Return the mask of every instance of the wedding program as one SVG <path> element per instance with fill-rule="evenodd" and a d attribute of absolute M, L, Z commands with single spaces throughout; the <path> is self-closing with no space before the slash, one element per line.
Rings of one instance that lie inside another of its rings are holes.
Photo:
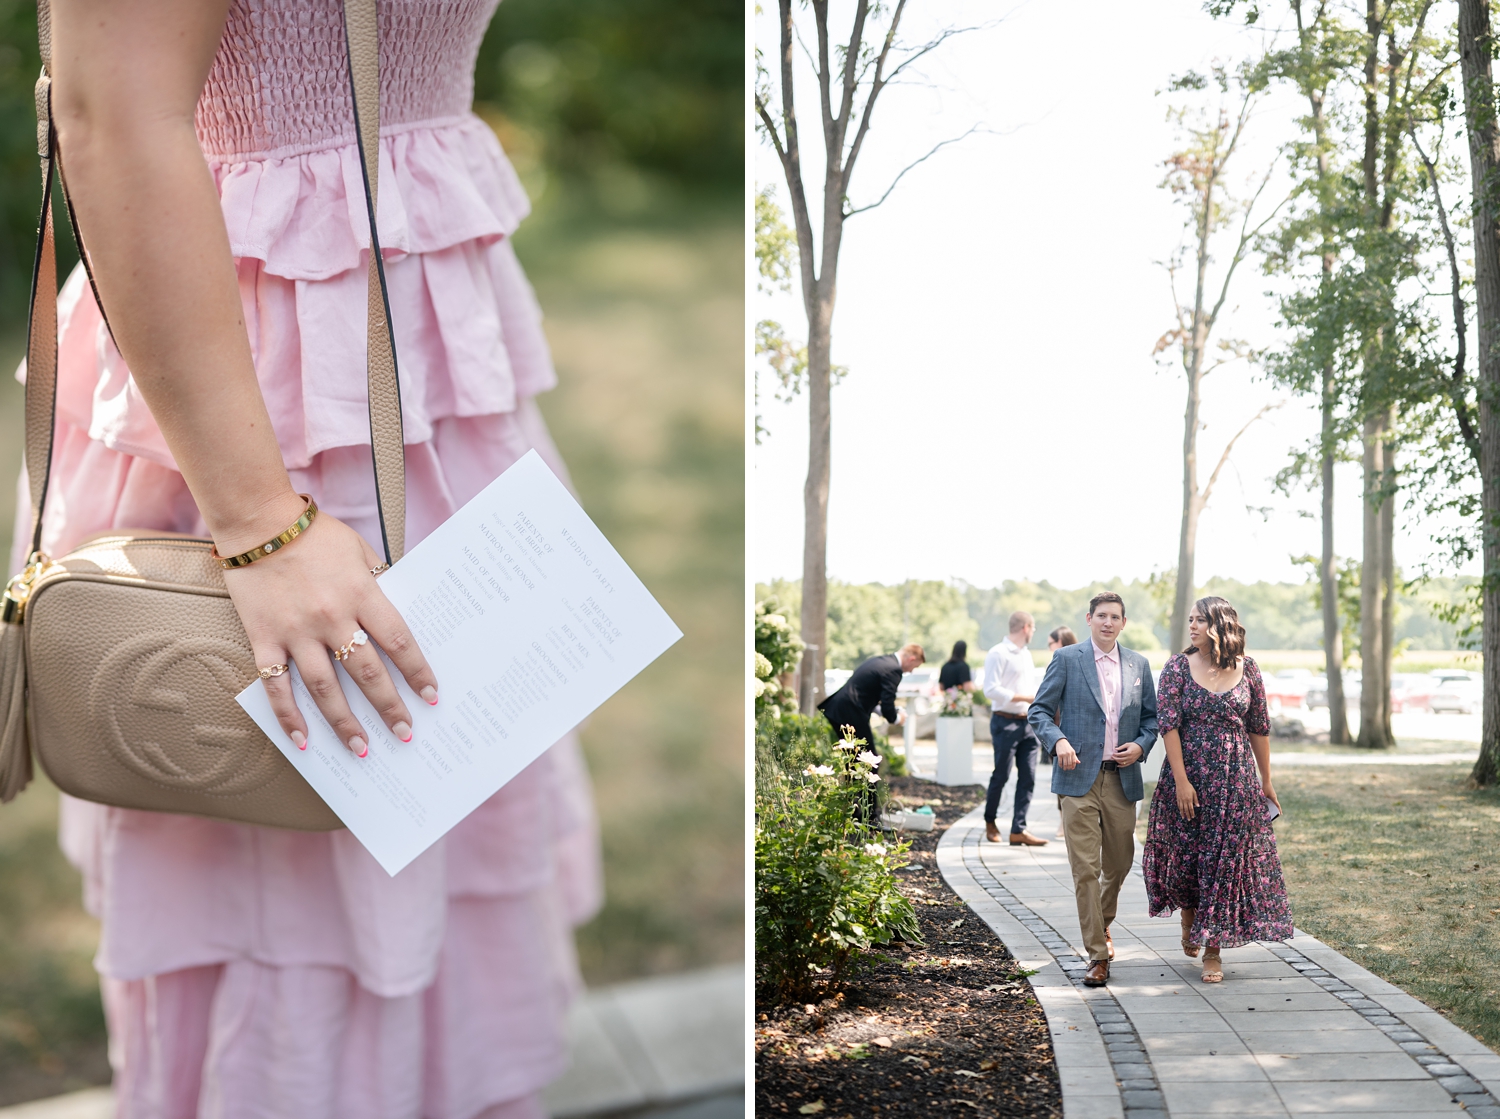
<path fill-rule="evenodd" d="M 533 449 L 380 577 L 382 589 L 411 627 L 439 682 L 439 703 L 433 708 L 414 695 L 387 659 L 387 666 L 412 716 L 412 742 L 397 740 L 341 666 L 338 674 L 352 710 L 366 729 L 370 749 L 364 760 L 352 756 L 324 720 L 293 665 L 292 687 L 309 729 L 307 749 L 299 752 L 279 727 L 259 679 L 239 694 L 238 701 L 388 873 L 394 875 L 516 775 L 681 637 L 678 628 Z"/>

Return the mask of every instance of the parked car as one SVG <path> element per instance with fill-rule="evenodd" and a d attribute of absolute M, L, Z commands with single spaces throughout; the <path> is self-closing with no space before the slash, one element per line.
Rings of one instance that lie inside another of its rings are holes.
<path fill-rule="evenodd" d="M 1427 674 L 1433 681 L 1440 683 L 1452 680 L 1459 680 L 1482 681 L 1481 673 L 1460 669 L 1436 669 Z"/>
<path fill-rule="evenodd" d="M 1471 714 L 1481 709 L 1482 703 L 1482 689 L 1480 683 L 1476 680 L 1451 678 L 1440 683 L 1432 692 L 1430 698 L 1430 708 L 1435 713 L 1452 712 L 1466 714 Z"/>
<path fill-rule="evenodd" d="M 1274 710 L 1278 705 L 1282 707 L 1303 707 L 1309 687 L 1314 679 L 1313 673 L 1308 669 L 1283 669 L 1264 679 L 1268 702 Z"/>
<path fill-rule="evenodd" d="M 1399 673 L 1392 676 L 1391 687 L 1391 708 L 1393 713 L 1431 710 L 1431 696 L 1434 689 L 1440 683 L 1429 674 Z"/>
<path fill-rule="evenodd" d="M 1321 674 L 1312 678 L 1304 697 L 1304 704 L 1309 710 L 1328 707 L 1328 688 L 1326 676 Z M 1360 683 L 1361 679 L 1359 671 L 1353 670 L 1344 670 L 1342 677 L 1346 707 L 1355 705 L 1359 702 L 1361 691 Z"/>

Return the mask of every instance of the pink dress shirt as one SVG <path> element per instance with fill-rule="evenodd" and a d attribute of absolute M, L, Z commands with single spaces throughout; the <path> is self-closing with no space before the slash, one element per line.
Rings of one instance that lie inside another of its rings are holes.
<path fill-rule="evenodd" d="M 1108 652 L 1103 652 L 1091 638 L 1094 654 L 1094 660 L 1102 694 L 1105 720 L 1104 749 L 1103 754 L 1104 760 L 1113 760 L 1118 750 L 1118 737 L 1121 685 L 1120 659 L 1117 645 Z"/>

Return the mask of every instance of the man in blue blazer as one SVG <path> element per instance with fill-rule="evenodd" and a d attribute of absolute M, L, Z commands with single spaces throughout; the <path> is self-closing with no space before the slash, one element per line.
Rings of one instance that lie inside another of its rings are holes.
<path fill-rule="evenodd" d="M 1054 757 L 1052 792 L 1062 795 L 1062 823 L 1073 876 L 1082 937 L 1090 960 L 1084 981 L 1089 987 L 1106 985 L 1114 946 L 1108 929 L 1115 917 L 1119 891 L 1133 863 L 1137 803 L 1143 798 L 1141 763 L 1158 739 L 1154 681 L 1147 658 L 1117 644 L 1126 621 L 1124 601 L 1114 592 L 1102 592 L 1091 599 L 1087 620 L 1092 639 L 1055 651 L 1029 709 L 1028 720 L 1048 754 Z"/>

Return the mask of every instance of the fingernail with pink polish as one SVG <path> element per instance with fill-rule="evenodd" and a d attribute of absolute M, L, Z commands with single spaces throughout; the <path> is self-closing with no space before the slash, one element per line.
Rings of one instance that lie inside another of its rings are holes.
<path fill-rule="evenodd" d="M 412 729 L 406 722 L 398 722 L 391 728 L 397 737 L 404 743 L 410 742 L 412 738 Z"/>
<path fill-rule="evenodd" d="M 306 740 L 305 736 L 301 731 L 293 730 L 290 735 L 293 744 L 300 750 L 306 751 Z"/>
<path fill-rule="evenodd" d="M 351 738 L 348 743 L 349 749 L 358 757 L 362 759 L 368 755 L 368 746 L 364 739 L 360 736 L 356 735 Z"/>
<path fill-rule="evenodd" d="M 429 685 L 423 688 L 419 693 L 422 699 L 430 705 L 436 705 L 438 701 L 437 691 L 434 687 Z"/>

